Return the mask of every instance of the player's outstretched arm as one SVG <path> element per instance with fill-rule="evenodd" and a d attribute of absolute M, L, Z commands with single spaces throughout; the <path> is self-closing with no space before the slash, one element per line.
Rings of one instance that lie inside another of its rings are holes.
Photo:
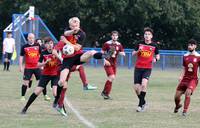
<path fill-rule="evenodd" d="M 155 57 L 157 61 L 160 60 L 160 54 L 157 54 Z"/>
<path fill-rule="evenodd" d="M 60 40 L 66 44 L 72 45 L 71 44 L 64 36 L 63 36 L 61 36 Z"/>
<path fill-rule="evenodd" d="M 66 44 L 72 45 L 73 46 L 75 51 L 77 51 L 81 49 L 83 47 L 79 44 L 75 44 L 75 45 L 70 43 L 64 36 L 61 36 L 61 41 L 65 43 Z"/>
<path fill-rule="evenodd" d="M 139 53 L 139 49 L 138 51 L 134 51 L 132 52 L 132 56 L 134 56 L 138 54 Z"/>
<path fill-rule="evenodd" d="M 185 73 L 185 68 L 183 66 L 179 79 L 178 78 L 179 82 L 182 80 Z"/>
<path fill-rule="evenodd" d="M 160 60 L 160 54 L 157 54 L 154 59 L 153 61 L 154 63 Z"/>
<path fill-rule="evenodd" d="M 65 36 L 67 36 L 78 33 L 78 31 L 81 29 L 79 27 L 75 27 L 75 28 L 72 29 L 74 30 L 66 30 L 64 33 Z"/>
<path fill-rule="evenodd" d="M 19 59 L 19 71 L 22 72 L 23 72 L 23 56 L 20 56 Z"/>
<path fill-rule="evenodd" d="M 50 61 L 52 60 L 50 58 L 45 61 L 41 63 L 39 61 L 37 65 L 39 68 L 44 66 L 45 65 Z"/>
<path fill-rule="evenodd" d="M 55 55 L 56 59 L 57 57 L 62 63 L 63 59 L 62 56 L 59 55 L 56 49 L 53 49 L 52 54 Z"/>

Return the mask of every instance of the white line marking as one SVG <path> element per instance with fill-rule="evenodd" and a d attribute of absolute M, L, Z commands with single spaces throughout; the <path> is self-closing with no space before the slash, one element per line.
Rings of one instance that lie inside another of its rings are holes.
<path fill-rule="evenodd" d="M 64 102 L 65 100 L 65 102 L 68 106 L 75 114 L 81 122 L 87 126 L 89 128 L 95 128 L 95 126 L 80 114 L 78 110 L 76 110 L 67 98 L 66 96 Z"/>

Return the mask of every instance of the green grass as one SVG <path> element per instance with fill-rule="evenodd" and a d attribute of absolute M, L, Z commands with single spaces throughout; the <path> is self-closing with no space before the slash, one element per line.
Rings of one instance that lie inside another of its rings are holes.
<path fill-rule="evenodd" d="M 106 76 L 103 68 L 97 68 L 87 67 L 86 70 L 89 82 L 98 86 L 98 89 L 94 91 L 83 91 L 81 82 L 77 72 L 73 73 L 69 83 L 69 87 L 67 92 L 68 98 L 73 105 L 85 118 L 91 122 L 98 128 L 145 128 L 143 127 L 152 128 L 189 128 L 187 127 L 195 128 L 199 128 L 200 118 L 200 109 L 199 105 L 200 101 L 200 95 L 198 87 L 192 97 L 189 111 L 189 115 L 185 118 L 181 116 L 181 113 L 176 114 L 172 113 L 174 106 L 173 98 L 178 80 L 180 70 L 167 70 L 163 71 L 156 69 L 152 72 L 148 89 L 147 98 L 149 106 L 146 112 L 140 113 L 136 113 L 135 110 L 138 103 L 137 97 L 133 91 L 132 87 L 133 83 L 133 69 L 129 70 L 126 68 L 122 68 L 118 69 L 117 77 L 113 84 L 111 95 L 114 100 L 104 101 L 100 95 L 105 82 Z M 0 83 L 1 87 L 0 92 L 0 128 L 87 128 L 75 115 L 70 109 L 67 110 L 69 115 L 66 119 L 61 116 L 51 107 L 52 101 L 50 102 L 44 101 L 42 95 L 33 103 L 25 115 L 20 115 L 20 112 L 25 103 L 19 100 L 21 91 L 22 78 L 22 74 L 18 72 L 18 67 L 11 67 L 11 72 L 6 72 L 0 71 Z M 31 89 L 26 93 L 26 100 L 33 91 L 36 81 Z M 51 91 L 48 87 L 48 94 L 51 95 Z"/>

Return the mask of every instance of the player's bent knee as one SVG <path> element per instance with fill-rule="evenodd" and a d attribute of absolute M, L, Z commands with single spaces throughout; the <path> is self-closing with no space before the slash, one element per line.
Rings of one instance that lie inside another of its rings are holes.
<path fill-rule="evenodd" d="M 191 89 L 187 89 L 185 93 L 185 96 L 188 96 L 186 97 L 191 96 L 192 92 L 192 90 Z"/>
<path fill-rule="evenodd" d="M 38 95 L 41 93 L 44 88 L 42 87 L 36 87 L 36 89 L 34 91 L 35 94 Z"/>
<path fill-rule="evenodd" d="M 147 87 L 146 85 L 141 85 L 141 89 L 142 91 L 146 91 Z"/>
<path fill-rule="evenodd" d="M 114 81 L 115 77 L 115 75 L 112 75 L 108 77 L 109 81 Z"/>
<path fill-rule="evenodd" d="M 66 81 L 64 79 L 60 79 L 58 83 L 59 86 L 64 86 L 64 85 Z"/>

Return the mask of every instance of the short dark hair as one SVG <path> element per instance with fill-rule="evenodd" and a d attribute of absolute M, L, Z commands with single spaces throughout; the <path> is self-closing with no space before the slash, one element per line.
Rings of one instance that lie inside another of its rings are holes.
<path fill-rule="evenodd" d="M 11 34 L 13 33 L 9 31 L 8 33 L 7 31 L 7 34 Z"/>
<path fill-rule="evenodd" d="M 188 44 L 192 44 L 197 45 L 197 41 L 194 39 L 190 39 L 188 42 Z"/>
<path fill-rule="evenodd" d="M 44 41 L 45 44 L 51 41 L 54 41 L 50 38 L 52 37 L 46 37 L 45 36 Z"/>
<path fill-rule="evenodd" d="M 111 32 L 111 35 L 115 34 L 119 35 L 119 32 L 115 30 Z"/>
<path fill-rule="evenodd" d="M 153 35 L 153 29 L 149 27 L 145 27 L 144 29 L 144 33 L 147 31 L 152 33 Z"/>

